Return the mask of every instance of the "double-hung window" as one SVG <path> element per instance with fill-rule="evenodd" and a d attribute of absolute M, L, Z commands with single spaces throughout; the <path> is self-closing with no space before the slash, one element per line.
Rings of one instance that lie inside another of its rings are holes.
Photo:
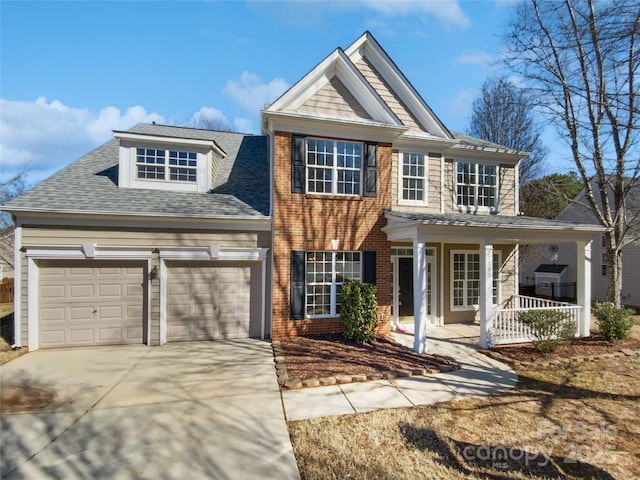
<path fill-rule="evenodd" d="M 363 144 L 356 142 L 342 141 L 325 139 L 307 138 L 306 176 L 308 193 L 319 193 L 349 195 L 361 195 L 362 189 Z"/>
<path fill-rule="evenodd" d="M 171 150 L 148 148 L 136 148 L 136 155 L 137 178 L 147 180 L 166 180 L 176 182 L 186 182 L 195 183 L 197 180 L 197 153 L 190 151 Z"/>
<path fill-rule="evenodd" d="M 402 152 L 400 155 L 400 188 L 401 190 L 400 203 L 409 204 L 422 204 L 426 203 L 427 197 L 427 172 L 426 155 L 417 153 L 412 153 Z"/>
<path fill-rule="evenodd" d="M 361 252 L 308 251 L 306 255 L 306 316 L 335 316 L 339 315 L 342 286 L 346 281 L 361 281 Z"/>
<path fill-rule="evenodd" d="M 456 166 L 456 200 L 458 207 L 477 208 L 487 208 L 493 211 L 497 209 L 498 205 L 498 165 L 473 163 L 458 162 Z"/>
<path fill-rule="evenodd" d="M 478 252 L 453 251 L 452 254 L 452 283 L 451 287 L 452 301 L 452 307 L 461 309 L 472 308 L 479 304 L 480 288 L 480 256 Z M 501 262 L 501 256 L 500 252 L 493 252 L 493 280 L 492 285 L 493 299 L 493 303 L 497 304 L 499 300 L 499 273 Z"/>

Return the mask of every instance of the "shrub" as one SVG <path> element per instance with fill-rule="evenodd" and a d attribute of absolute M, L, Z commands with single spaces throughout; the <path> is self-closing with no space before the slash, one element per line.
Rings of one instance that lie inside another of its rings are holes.
<path fill-rule="evenodd" d="M 343 337 L 347 342 L 360 343 L 371 342 L 375 337 L 375 332 L 377 324 L 377 311 L 376 288 L 374 285 L 366 283 L 351 283 L 345 283 L 342 287 L 342 292 L 340 310 Z"/>
<path fill-rule="evenodd" d="M 574 335 L 577 330 L 573 322 L 568 321 L 570 317 L 567 313 L 551 310 L 531 310 L 519 313 L 519 320 L 531 329 L 534 339 L 532 342 L 535 348 L 542 352 L 553 352 L 561 342 Z"/>
<path fill-rule="evenodd" d="M 613 303 L 607 302 L 596 302 L 593 306 L 593 312 L 596 318 L 600 333 L 607 341 L 612 341 L 618 339 L 624 339 L 629 337 L 634 323 L 632 316 L 634 310 L 616 307 Z"/>

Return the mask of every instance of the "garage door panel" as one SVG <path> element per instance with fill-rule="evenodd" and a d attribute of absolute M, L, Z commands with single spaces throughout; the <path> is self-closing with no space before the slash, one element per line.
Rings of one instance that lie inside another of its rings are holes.
<path fill-rule="evenodd" d="M 127 266 L 114 262 L 96 261 L 67 261 L 62 267 L 59 262 L 47 261 L 40 264 L 40 343 L 42 347 L 101 345 L 143 342 L 144 312 L 144 266 L 131 263 Z"/>
<path fill-rule="evenodd" d="M 260 322 L 259 312 L 251 319 L 251 297 L 252 265 L 245 262 L 242 266 L 234 265 L 217 266 L 197 264 L 169 266 L 167 284 L 167 341 L 182 341 L 249 337 L 251 322 Z M 254 294 L 261 295 L 259 283 Z"/>
<path fill-rule="evenodd" d="M 54 285 L 56 286 L 42 286 L 40 290 L 40 294 L 41 298 L 46 299 L 64 299 L 65 294 L 65 290 L 64 286 Z"/>
<path fill-rule="evenodd" d="M 103 297 L 121 297 L 123 293 L 123 285 L 119 284 L 99 284 L 98 287 L 98 296 L 102 298 Z"/>
<path fill-rule="evenodd" d="M 94 285 L 78 284 L 74 285 L 69 285 L 69 298 L 74 299 L 92 299 L 95 293 L 94 289 Z"/>
<path fill-rule="evenodd" d="M 65 316 L 65 307 L 55 307 L 53 308 L 42 308 L 40 311 L 40 321 L 49 323 L 58 322 L 64 322 Z"/>
<path fill-rule="evenodd" d="M 76 305 L 70 306 L 68 308 L 69 311 L 67 315 L 70 322 L 85 322 L 89 319 L 92 319 L 94 316 L 94 307 L 89 305 Z"/>
<path fill-rule="evenodd" d="M 94 338 L 94 334 L 95 330 L 87 328 L 88 329 L 78 329 L 69 330 L 69 343 L 73 345 L 82 345 L 91 344 L 95 343 Z"/>

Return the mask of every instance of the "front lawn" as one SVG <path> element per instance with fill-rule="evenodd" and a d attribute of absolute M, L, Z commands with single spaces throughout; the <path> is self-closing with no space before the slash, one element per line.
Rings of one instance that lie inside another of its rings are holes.
<path fill-rule="evenodd" d="M 444 479 L 487 478 L 574 478 L 623 479 L 640 477 L 640 356 L 620 358 L 611 358 L 564 367 L 553 367 L 518 370 L 519 382 L 516 390 L 498 396 L 403 409 L 380 410 L 368 413 L 291 422 L 289 428 L 302 479 L 375 479 L 432 478 Z"/>

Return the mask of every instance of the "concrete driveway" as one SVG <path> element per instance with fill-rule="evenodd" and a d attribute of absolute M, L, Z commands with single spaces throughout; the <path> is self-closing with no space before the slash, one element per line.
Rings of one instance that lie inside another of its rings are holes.
<path fill-rule="evenodd" d="M 232 341 L 177 343 L 160 347 L 124 346 L 65 349 L 32 352 L 0 367 L 0 386 L 5 393 L 19 387 L 30 387 L 31 402 L 36 408 L 40 397 L 46 405 L 23 413 L 2 413 L 0 428 L 0 477 L 5 478 L 133 478 L 300 479 L 288 434 L 277 384 L 270 344 L 259 340 Z"/>

